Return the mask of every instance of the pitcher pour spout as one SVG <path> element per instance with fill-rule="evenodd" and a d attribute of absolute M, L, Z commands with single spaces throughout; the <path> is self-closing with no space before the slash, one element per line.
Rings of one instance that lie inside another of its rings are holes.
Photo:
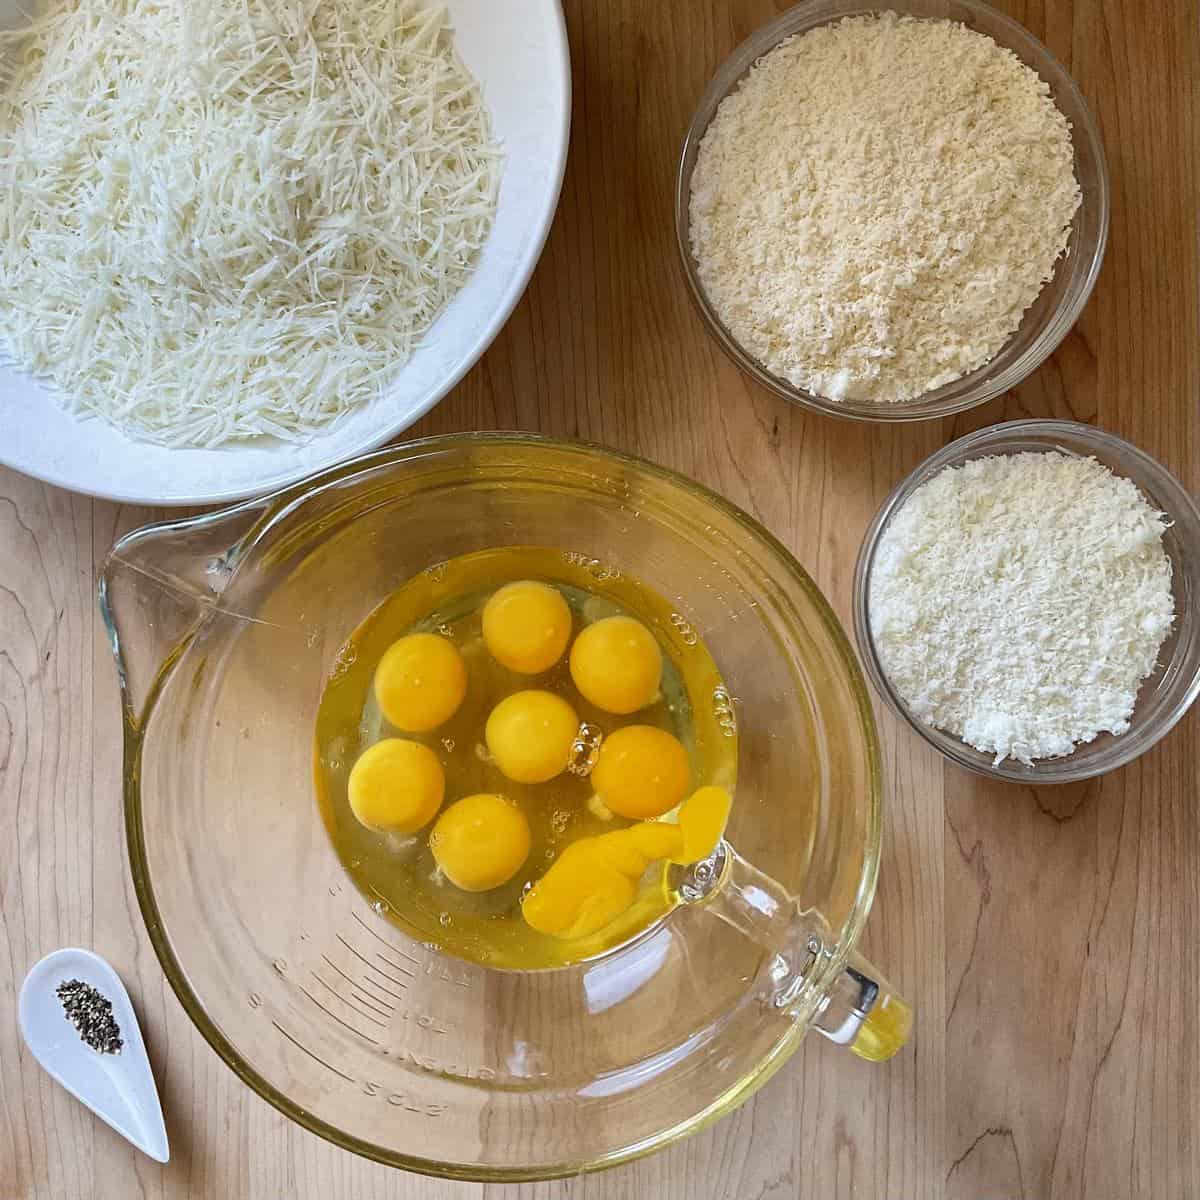
<path fill-rule="evenodd" d="M 125 535 L 109 550 L 98 582 L 98 598 L 120 684 L 126 733 L 138 733 L 158 685 L 222 595 L 235 566 L 243 538 L 263 514 L 263 501 L 251 501 L 220 512 L 146 526 Z"/>
<path fill-rule="evenodd" d="M 761 998 L 764 1005 L 790 1019 L 804 1022 L 831 1041 L 848 1046 L 857 1055 L 870 1061 L 883 1061 L 893 1056 L 908 1040 L 912 1025 L 912 1010 L 876 968 L 855 951 L 838 957 L 835 937 L 819 911 L 803 908 L 779 883 L 750 864 L 725 840 L 708 859 L 691 866 L 675 886 L 684 903 L 699 904 L 767 951 L 761 971 Z"/>

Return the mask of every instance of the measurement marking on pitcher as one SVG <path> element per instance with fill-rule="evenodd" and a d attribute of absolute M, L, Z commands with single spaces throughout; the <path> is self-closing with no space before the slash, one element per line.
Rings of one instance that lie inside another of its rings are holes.
<path fill-rule="evenodd" d="M 442 959 L 430 959 L 425 965 L 425 974 L 430 977 L 442 982 L 465 988 L 470 988 L 471 984 L 470 978 L 458 970 L 451 970 Z"/>
<path fill-rule="evenodd" d="M 381 1045 L 377 1040 L 350 1024 L 331 1010 L 319 1000 L 301 984 L 296 984 L 300 991 L 324 1012 L 350 1031 L 374 1045 Z"/>
<path fill-rule="evenodd" d="M 402 988 L 408 987 L 403 979 L 395 978 L 374 964 L 356 949 L 340 934 L 334 934 L 338 941 L 370 969 Z"/>
<path fill-rule="evenodd" d="M 330 1071 L 344 1080 L 353 1084 L 357 1082 L 354 1078 L 328 1063 L 297 1039 L 279 1024 L 272 1019 L 273 1027 L 292 1043 Z"/>
<path fill-rule="evenodd" d="M 363 982 L 369 984 L 373 988 L 385 994 L 395 1000 L 404 1001 L 405 996 L 403 991 L 396 991 L 370 977 L 365 977 Z M 384 975 L 381 971 L 368 961 L 363 960 L 368 968 L 375 971 L 378 975 Z M 405 984 L 401 983 L 399 987 L 403 988 Z"/>
<path fill-rule="evenodd" d="M 365 978 L 361 981 L 360 986 L 364 989 L 364 993 L 375 998 L 375 992 L 377 991 L 394 999 L 401 1000 L 405 999 L 403 993 L 393 992 L 372 980 Z M 381 997 L 377 999 L 379 1003 L 394 1012 L 394 1006 Z M 365 988 L 369 986 L 373 990 L 369 993 L 365 993 Z"/>
<path fill-rule="evenodd" d="M 399 948 L 394 946 L 368 925 L 357 912 L 351 910 L 351 916 L 369 933 L 388 949 L 413 963 L 419 966 L 421 960 Z"/>
<path fill-rule="evenodd" d="M 385 1015 L 389 1015 L 394 1012 L 394 1006 L 387 1001 L 365 990 L 365 986 L 369 984 L 373 988 L 377 988 L 381 991 L 386 991 L 369 980 L 357 981 L 341 969 L 328 956 L 321 954 L 323 961 L 335 972 L 361 993 L 364 1001 L 369 1001 L 387 1011 Z"/>
<path fill-rule="evenodd" d="M 386 979 L 402 988 L 407 986 L 405 980 L 397 978 L 380 968 L 370 964 L 375 971 Z"/>
<path fill-rule="evenodd" d="M 408 967 L 398 962 L 391 960 L 381 952 L 376 951 L 374 955 L 386 964 L 409 978 L 415 978 L 415 971 Z"/>
<path fill-rule="evenodd" d="M 311 976 L 333 997 L 358 1014 L 373 1025 L 378 1025 L 381 1031 L 388 1027 L 387 1014 L 378 1008 L 371 1010 L 378 1015 L 374 1016 L 352 1003 L 326 979 L 322 979 L 316 971 L 310 971 Z M 378 1020 L 379 1016 L 383 1016 L 384 1020 Z"/>

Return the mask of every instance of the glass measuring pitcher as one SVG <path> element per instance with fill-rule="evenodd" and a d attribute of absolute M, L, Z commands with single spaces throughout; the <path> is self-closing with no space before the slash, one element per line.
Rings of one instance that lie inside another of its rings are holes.
<path fill-rule="evenodd" d="M 133 879 L 151 939 L 174 990 L 205 1038 L 247 1084 L 290 1117 L 341 1146 L 386 1163 L 454 1178 L 541 1178 L 614 1164 L 663 1146 L 728 1111 L 772 1075 L 811 1027 L 871 1058 L 886 1058 L 908 1036 L 909 1010 L 854 950 L 874 893 L 880 838 L 880 760 L 865 688 L 846 637 L 812 581 L 776 540 L 733 506 L 681 476 L 607 450 L 517 435 L 463 435 L 422 441 L 368 455 L 278 494 L 209 515 L 146 527 L 119 540 L 104 566 L 100 597 L 119 671 L 125 716 L 125 812 Z M 709 860 L 677 872 L 674 909 L 631 942 L 596 959 L 547 971 L 502 970 L 454 959 L 408 936 L 354 888 L 333 850 L 312 792 L 313 723 L 323 686 L 348 635 L 379 602 L 413 576 L 455 556 L 504 545 L 556 546 L 603 573 L 619 568 L 657 590 L 707 645 L 725 677 L 739 734 L 738 788 L 725 839 Z"/>

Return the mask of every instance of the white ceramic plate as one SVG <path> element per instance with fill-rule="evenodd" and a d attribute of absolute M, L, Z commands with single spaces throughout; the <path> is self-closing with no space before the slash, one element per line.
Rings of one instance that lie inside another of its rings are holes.
<path fill-rule="evenodd" d="M 458 51 L 479 82 L 506 157 L 495 224 L 473 276 L 440 317 L 386 394 L 305 445 L 264 442 L 210 450 L 170 449 L 131 440 L 99 419 L 74 417 L 62 410 L 46 388 L 0 362 L 0 462 L 52 484 L 106 498 L 149 505 L 193 505 L 222 502 L 271 490 L 388 441 L 419 419 L 460 380 L 493 340 L 521 296 L 541 252 L 559 197 L 568 141 L 570 113 L 569 51 L 559 0 L 447 0 Z"/>

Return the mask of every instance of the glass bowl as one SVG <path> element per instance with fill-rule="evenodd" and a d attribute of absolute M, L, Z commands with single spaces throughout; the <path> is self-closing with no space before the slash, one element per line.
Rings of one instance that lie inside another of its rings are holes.
<path fill-rule="evenodd" d="M 1082 780 L 1116 769 L 1141 755 L 1170 731 L 1200 694 L 1200 512 L 1186 490 L 1164 467 L 1142 451 L 1117 436 L 1085 424 L 1050 420 L 1023 420 L 996 425 L 958 439 L 928 458 L 891 492 L 869 526 L 856 564 L 853 591 L 855 633 L 867 673 L 880 696 L 922 737 L 952 761 L 984 776 L 1027 784 L 1059 784 Z M 1065 757 L 1036 761 L 1032 767 L 1010 759 L 994 766 L 992 757 L 915 717 L 888 682 L 870 632 L 869 595 L 872 569 L 880 540 L 891 519 L 917 488 L 942 470 L 980 457 L 1052 450 L 1095 459 L 1135 484 L 1150 503 L 1172 521 L 1162 538 L 1172 566 L 1172 586 L 1176 611 L 1175 623 L 1161 649 L 1158 668 L 1142 684 L 1128 730 L 1119 736 L 1103 733 Z"/>
<path fill-rule="evenodd" d="M 880 849 L 881 769 L 868 692 L 847 638 L 813 582 L 780 544 L 739 510 L 688 479 L 606 449 L 491 433 L 431 439 L 364 456 L 280 493 L 219 512 L 135 530 L 114 546 L 101 577 L 101 601 L 120 675 L 125 723 L 125 818 L 133 881 L 151 941 L 174 991 L 203 1036 L 246 1084 L 294 1120 L 343 1147 L 385 1163 L 446 1177 L 489 1180 L 544 1178 L 612 1165 L 670 1143 L 728 1111 L 771 1076 L 811 1027 L 875 1060 L 903 1043 L 907 1009 L 854 950 L 873 898 Z M 555 578 L 602 594 L 624 574 L 641 578 L 674 606 L 658 635 L 681 657 L 700 636 L 720 664 L 727 689 L 690 698 L 738 738 L 738 789 L 725 843 L 672 882 L 678 903 L 662 920 L 617 950 L 562 969 L 515 971 L 452 958 L 389 920 L 385 904 L 354 887 L 331 844 L 313 793 L 313 727 L 325 680 L 346 666 L 340 649 L 361 620 L 401 584 L 457 555 L 504 545 L 561 547 Z"/>
<path fill-rule="evenodd" d="M 746 38 L 719 68 L 701 98 L 684 140 L 677 176 L 675 203 L 676 238 L 689 290 L 705 324 L 724 352 L 748 375 L 786 400 L 819 413 L 863 421 L 906 421 L 942 417 L 980 405 L 1020 383 L 1054 351 L 1077 320 L 1090 295 L 1101 266 L 1108 233 L 1110 204 L 1108 172 L 1099 130 L 1075 82 L 1048 49 L 1019 24 L 981 0 L 904 0 L 874 4 L 855 0 L 805 0 Z M 1017 331 L 991 361 L 959 379 L 908 401 L 887 403 L 829 399 L 796 386 L 770 372 L 741 346 L 717 315 L 704 290 L 691 249 L 689 204 L 692 178 L 701 139 L 722 100 L 735 89 L 756 61 L 785 39 L 839 19 L 883 10 L 956 21 L 991 38 L 1017 55 L 1047 83 L 1055 103 L 1071 124 L 1076 174 L 1083 197 L 1073 222 L 1066 254 L 1058 259 L 1053 276 L 1026 312 Z"/>

